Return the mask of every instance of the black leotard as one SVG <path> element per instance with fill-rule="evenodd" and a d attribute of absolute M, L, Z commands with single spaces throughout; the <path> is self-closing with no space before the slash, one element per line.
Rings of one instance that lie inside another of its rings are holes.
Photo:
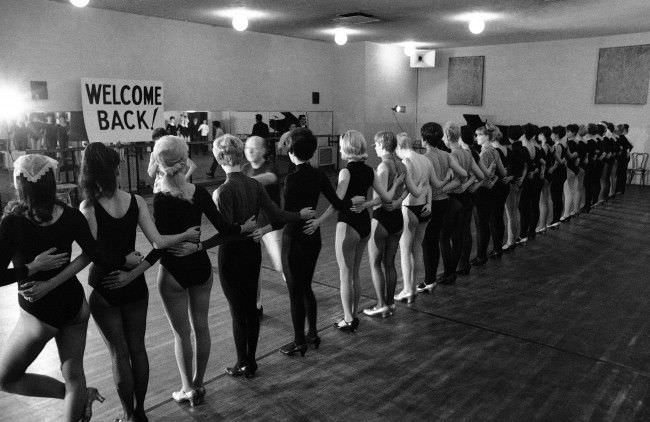
<path fill-rule="evenodd" d="M 56 253 L 71 253 L 72 242 L 76 242 L 91 259 L 105 268 L 113 269 L 122 267 L 125 261 L 124 256 L 116 255 L 110 250 L 102 250 L 92 236 L 86 220 L 79 210 L 60 204 L 63 210 L 58 220 L 48 226 L 41 226 L 22 215 L 9 214 L 3 218 L 0 224 L 0 285 L 31 280 L 38 281 L 46 281 L 61 272 L 68 264 L 67 262 L 59 268 L 40 272 L 27 277 L 26 264 L 32 262 L 37 255 L 53 247 L 56 248 Z M 61 328 L 71 323 L 77 316 L 84 300 L 83 289 L 76 276 L 64 282 L 37 301 L 29 302 L 19 295 L 18 298 L 20 307 L 40 320 L 56 328 Z M 13 261 L 14 269 L 7 269 L 9 261 Z"/>
<path fill-rule="evenodd" d="M 403 216 L 400 208 L 390 211 L 389 211 L 382 206 L 380 206 L 373 211 L 372 218 L 376 219 L 386 230 L 390 234 L 396 234 L 402 231 L 403 227 Z M 382 162 L 388 167 L 388 189 L 391 190 L 395 178 L 407 171 L 404 164 L 397 160 L 386 157 L 382 157 Z M 397 189 L 394 195 L 394 198 L 399 198 L 403 192 L 403 187 Z"/>
<path fill-rule="evenodd" d="M 361 196 L 366 197 L 369 189 L 373 184 L 374 178 L 374 170 L 361 161 L 350 161 L 346 167 L 350 173 L 350 179 L 344 199 L 350 199 L 355 196 Z M 360 213 L 351 212 L 348 208 L 339 212 L 338 218 L 338 222 L 344 222 L 351 226 L 359 235 L 362 239 L 366 237 L 370 234 L 370 216 L 368 211 L 364 210 Z"/>
<path fill-rule="evenodd" d="M 211 263 L 205 250 L 222 243 L 229 238 L 240 234 L 240 227 L 236 224 L 229 224 L 217 209 L 209 194 L 204 188 L 195 185 L 195 190 L 191 202 L 187 200 L 164 193 L 155 193 L 154 198 L 154 215 L 157 228 L 162 235 L 179 234 L 193 226 L 201 226 L 201 215 L 205 214 L 219 233 L 203 243 L 203 250 L 184 257 L 177 257 L 167 252 L 162 253 L 161 264 L 167 269 L 181 286 L 185 288 L 204 283 L 208 280 L 212 271 Z"/>
<path fill-rule="evenodd" d="M 120 218 L 114 218 L 104 209 L 98 201 L 94 202 L 95 217 L 97 224 L 97 241 L 104 250 L 110 250 L 119 255 L 125 256 L 135 250 L 136 229 L 138 224 L 139 208 L 135 196 L 131 195 L 130 205 L 124 216 Z M 101 282 L 108 272 L 99 266 L 93 264 L 90 268 L 88 282 L 111 306 L 118 306 L 139 301 L 147 297 L 148 291 L 144 275 L 142 274 L 125 286 L 117 289 L 105 289 Z"/>

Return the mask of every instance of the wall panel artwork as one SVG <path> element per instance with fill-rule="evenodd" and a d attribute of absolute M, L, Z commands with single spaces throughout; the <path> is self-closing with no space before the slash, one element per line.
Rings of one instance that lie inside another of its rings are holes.
<path fill-rule="evenodd" d="M 595 104 L 635 104 L 640 105 L 647 104 L 648 88 L 650 81 L 650 44 L 642 45 L 607 48 L 600 48 L 599 54 L 595 100 Z"/>
<path fill-rule="evenodd" d="M 448 105 L 457 105 L 482 106 L 483 94 L 484 62 L 485 56 L 472 56 L 468 57 L 450 57 L 448 69 L 447 102 Z"/>

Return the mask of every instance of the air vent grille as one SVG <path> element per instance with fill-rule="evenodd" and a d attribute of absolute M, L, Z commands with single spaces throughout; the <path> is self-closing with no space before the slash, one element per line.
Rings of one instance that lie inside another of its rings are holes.
<path fill-rule="evenodd" d="M 382 21 L 380 19 L 374 16 L 361 12 L 352 12 L 354 13 L 349 13 L 337 15 L 338 16 L 332 20 L 335 22 L 342 25 L 357 25 L 370 23 Z"/>

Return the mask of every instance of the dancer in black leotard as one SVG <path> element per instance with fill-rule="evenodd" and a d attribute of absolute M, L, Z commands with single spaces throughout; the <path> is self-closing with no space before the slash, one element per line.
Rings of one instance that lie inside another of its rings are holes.
<path fill-rule="evenodd" d="M 91 259 L 107 268 L 136 265 L 139 260 L 133 253 L 128 259 L 100 249 L 89 230 L 88 225 L 80 212 L 56 201 L 55 160 L 41 155 L 25 155 L 14 162 L 14 178 L 18 199 L 7 206 L 7 214 L 0 223 L 0 285 L 19 282 L 19 303 L 21 310 L 18 323 L 3 345 L 4 351 L 0 360 L 0 385 L 4 391 L 23 395 L 64 399 L 63 421 L 90 420 L 92 400 L 102 399 L 96 389 L 86 388 L 83 366 L 83 356 L 89 312 L 82 288 L 75 275 L 87 264 L 78 259 L 68 265 L 72 243 L 76 242 Z M 52 337 L 56 340 L 64 383 L 52 378 L 24 372 Z M 14 269 L 7 270 L 9 261 L 13 261 Z"/>
<path fill-rule="evenodd" d="M 144 403 L 149 377 L 149 363 L 144 340 L 148 302 L 148 290 L 143 273 L 160 255 L 160 251 L 154 250 L 137 269 L 127 272 L 119 271 L 116 275 L 106 278 L 107 270 L 97 265 L 91 265 L 88 282 L 94 288 L 89 297 L 90 310 L 101 332 L 110 353 L 113 367 L 113 375 L 124 413 L 122 421 L 146 421 Z M 198 242 L 200 234 L 199 227 L 194 227 L 179 235 L 163 236 L 159 234 L 149 213 L 147 204 L 142 197 L 130 194 L 118 188 L 118 182 L 120 158 L 116 151 L 99 142 L 90 144 L 84 151 L 80 174 L 80 187 L 86 198 L 79 207 L 88 221 L 91 231 L 103 249 L 118 255 L 126 255 L 134 250 L 137 225 L 141 227 L 146 237 L 160 249 L 182 241 Z"/>
<path fill-rule="evenodd" d="M 539 128 L 539 132 L 535 139 L 536 148 L 540 147 L 537 151 L 541 158 L 543 158 L 546 164 L 544 173 L 540 176 L 540 185 L 541 185 L 539 202 L 538 204 L 539 216 L 534 233 L 545 233 L 552 222 L 553 208 L 550 189 L 552 177 L 557 166 L 555 164 L 554 147 L 555 145 L 552 139 L 552 129 L 548 126 L 543 126 Z"/>
<path fill-rule="evenodd" d="M 462 179 L 466 178 L 467 174 L 446 149 L 443 140 L 443 129 L 438 123 L 428 122 L 423 125 L 420 132 L 426 149 L 424 156 L 431 162 L 433 170 L 439 180 L 447 180 L 443 187 L 435 187 L 431 181 L 431 220 L 426 228 L 422 242 L 422 250 L 425 276 L 424 281 L 418 284 L 416 288 L 418 293 L 433 290 L 437 284 L 437 270 L 441 254 L 446 274 L 448 274 L 451 260 L 451 236 L 454 228 L 452 215 L 457 214 L 458 209 L 450 210 L 451 199 L 447 196 L 449 192 L 459 187 Z M 439 281 L 445 283 L 446 275 Z"/>
<path fill-rule="evenodd" d="M 203 382 L 211 347 L 210 333 L 207 320 L 212 279 L 212 266 L 205 250 L 234 237 L 241 238 L 237 234 L 251 231 L 256 227 L 252 219 L 241 221 L 242 226 L 228 222 L 219 212 L 205 189 L 187 182 L 184 173 L 187 168 L 188 147 L 181 137 L 167 136 L 157 141 L 154 147 L 154 158 L 160 170 L 164 175 L 154 192 L 154 214 L 157 227 L 161 234 L 168 235 L 181 233 L 194 226 L 200 225 L 202 215 L 206 215 L 219 233 L 203 242 L 195 243 L 186 243 L 170 248 L 163 253 L 158 276 L 159 289 L 175 340 L 175 353 L 182 384 L 181 390 L 172 392 L 173 399 L 178 402 L 189 402 L 193 405 L 201 401 L 205 393 Z M 191 336 L 193 330 L 196 348 L 193 352 Z M 193 359 L 196 363 L 193 372 Z"/>
<path fill-rule="evenodd" d="M 402 203 L 408 192 L 402 187 L 398 187 L 391 202 L 383 204 L 378 194 L 374 194 L 374 201 L 378 204 L 372 213 L 371 234 L 368 246 L 368 253 L 373 284 L 378 302 L 374 306 L 363 311 L 367 316 L 380 316 L 385 317 L 393 314 L 395 308 L 394 297 L 397 280 L 397 274 L 395 266 L 395 259 L 403 226 L 403 218 L 401 208 Z M 405 174 L 406 169 L 395 153 L 397 142 L 395 136 L 392 132 L 379 132 L 374 136 L 375 151 L 381 162 L 377 168 L 377 177 L 382 186 L 387 190 L 391 188 L 399 176 Z"/>
<path fill-rule="evenodd" d="M 294 340 L 280 348 L 280 352 L 287 355 L 298 353 L 305 354 L 308 343 L 317 349 L 321 343 L 317 332 L 317 302 L 311 287 L 314 271 L 321 248 L 320 219 L 312 219 L 304 227 L 302 222 L 290 223 L 284 228 L 282 242 L 282 265 L 289 292 L 292 320 L 294 331 Z M 352 198 L 352 201 L 339 199 L 325 174 L 320 170 L 312 167 L 309 162 L 317 148 L 317 140 L 308 128 L 297 128 L 292 131 L 287 145 L 289 156 L 296 169 L 287 176 L 285 192 L 285 211 L 297 212 L 304 208 L 316 208 L 321 192 L 336 210 L 349 209 L 353 203 L 361 203 L 366 199 L 362 197 Z M 305 337 L 305 318 L 308 325 L 308 332 Z"/>
<path fill-rule="evenodd" d="M 552 150 L 551 160 L 554 164 L 549 167 L 550 179 L 550 191 L 553 209 L 553 216 L 550 225 L 552 229 L 559 225 L 564 207 L 564 201 L 563 190 L 568 177 L 568 172 L 571 172 L 573 179 L 570 186 L 574 189 L 572 197 L 574 201 L 577 199 L 576 184 L 577 179 L 575 161 L 574 159 L 571 160 L 570 169 L 567 168 L 567 164 L 566 129 L 562 126 L 554 126 L 552 129 L 552 139 L 555 144 Z"/>
<path fill-rule="evenodd" d="M 254 377 L 257 369 L 256 354 L 260 323 L 257 315 L 256 298 L 261 262 L 261 250 L 259 242 L 251 238 L 229 240 L 220 247 L 218 257 L 220 279 L 223 291 L 228 301 L 232 315 L 233 333 L 237 355 L 237 363 L 231 367 L 226 368 L 226 372 L 232 376 Z M 274 229 L 278 229 L 286 222 L 298 223 L 303 219 L 313 218 L 314 213 L 311 208 L 304 208 L 297 212 L 283 211 L 272 201 L 264 188 L 259 182 L 241 173 L 241 166 L 245 163 L 243 143 L 235 136 L 227 134 L 215 139 L 212 152 L 227 176 L 226 182 L 213 193 L 213 199 L 226 221 L 237 223 L 258 215 L 262 209 L 271 222 Z"/>
<path fill-rule="evenodd" d="M 354 316 L 357 315 L 361 291 L 359 272 L 362 256 L 367 244 L 370 233 L 370 216 L 368 210 L 362 207 L 361 212 L 357 212 L 345 209 L 339 212 L 336 230 L 335 247 L 340 276 L 340 293 L 344 317 L 335 326 L 343 331 L 354 331 L 358 325 L 358 319 Z M 388 193 L 380 186 L 372 168 L 366 165 L 364 161 L 367 156 L 366 151 L 366 142 L 362 134 L 358 131 L 350 130 L 341 136 L 340 145 L 341 157 L 348 162 L 347 166 L 340 171 L 337 195 L 343 199 L 350 199 L 356 196 L 366 196 L 370 187 L 374 187 L 384 201 L 392 201 L 394 193 L 399 184 L 395 184 Z M 333 210 L 331 205 L 320 218 L 324 220 Z"/>
<path fill-rule="evenodd" d="M 511 172 L 512 167 L 511 162 L 512 158 L 512 154 L 507 137 L 497 128 L 492 141 L 492 145 L 498 153 L 506 173 L 505 177 L 500 177 L 493 189 L 495 194 L 495 206 L 493 216 L 490 225 L 490 234 L 492 238 L 494 248 L 489 254 L 489 258 L 498 259 L 502 256 L 503 250 L 503 243 L 505 232 L 505 222 L 504 224 L 506 204 L 511 188 L 511 183 L 513 179 Z"/>

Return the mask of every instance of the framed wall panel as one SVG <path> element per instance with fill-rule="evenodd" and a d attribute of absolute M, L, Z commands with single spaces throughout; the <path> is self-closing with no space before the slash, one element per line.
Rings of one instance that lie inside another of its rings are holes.
<path fill-rule="evenodd" d="M 455 105 L 482 106 L 484 69 L 484 56 L 472 56 L 468 57 L 449 57 L 447 96 L 447 105 Z"/>
<path fill-rule="evenodd" d="M 629 46 L 608 48 L 600 48 L 599 55 L 595 100 L 595 104 L 633 104 L 642 105 L 647 103 L 648 89 L 650 78 L 650 45 Z"/>

